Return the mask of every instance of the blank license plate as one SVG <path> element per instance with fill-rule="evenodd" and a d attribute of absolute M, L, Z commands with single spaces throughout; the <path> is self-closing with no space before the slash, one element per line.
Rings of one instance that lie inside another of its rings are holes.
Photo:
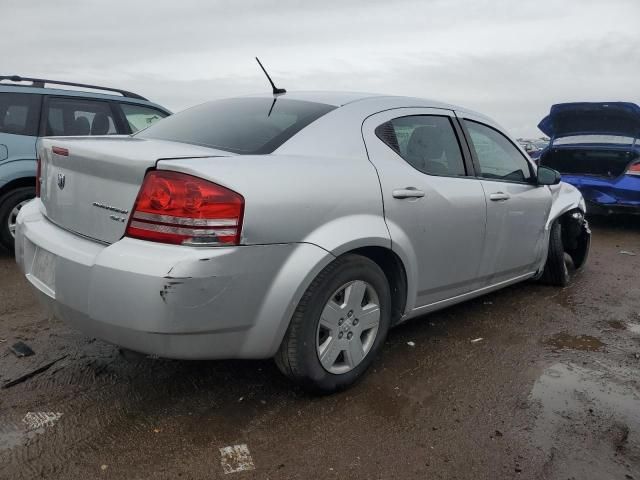
<path fill-rule="evenodd" d="M 31 271 L 31 275 L 41 282 L 51 290 L 51 294 L 55 292 L 55 270 L 56 256 L 50 252 L 44 249 L 38 248 L 35 255 Z"/>

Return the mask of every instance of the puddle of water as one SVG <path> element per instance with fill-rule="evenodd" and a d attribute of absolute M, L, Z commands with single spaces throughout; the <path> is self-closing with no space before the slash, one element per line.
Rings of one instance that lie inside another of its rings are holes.
<path fill-rule="evenodd" d="M 640 334 L 640 323 L 625 322 L 618 320 L 612 320 L 607 322 L 610 327 L 617 330 L 628 330 L 635 334 Z"/>
<path fill-rule="evenodd" d="M 615 376 L 605 371 L 597 371 L 571 364 L 567 365 L 559 363 L 544 371 L 541 377 L 537 380 L 532 390 L 531 397 L 541 401 L 542 405 L 552 412 L 561 413 L 565 410 L 576 410 L 580 404 L 589 403 L 601 405 L 612 411 L 636 416 L 640 409 L 640 393 L 629 385 L 614 383 Z M 640 416 L 635 420 L 640 424 Z M 625 372 L 619 372 L 622 376 Z"/>
<path fill-rule="evenodd" d="M 612 320 L 607 322 L 610 327 L 617 330 L 624 330 L 627 328 L 625 323 L 619 320 Z"/>
<path fill-rule="evenodd" d="M 44 432 L 44 427 L 32 430 L 30 430 L 23 425 L 16 424 L 10 421 L 4 421 L 2 427 L 0 430 L 0 452 L 12 449 L 12 448 L 26 444 L 28 440 Z"/>
<path fill-rule="evenodd" d="M 586 335 L 581 335 L 575 336 L 571 335 L 566 332 L 560 332 L 546 339 L 543 343 L 558 349 L 569 349 L 587 351 L 598 351 L 605 345 L 602 341 L 595 337 Z"/>
<path fill-rule="evenodd" d="M 533 433 L 534 440 L 549 457 L 549 463 L 553 471 L 553 478 L 625 478 L 625 474 L 630 473 L 630 460 L 638 454 L 638 447 L 640 423 L 640 394 L 634 381 L 636 373 L 622 367 L 601 365 L 602 369 L 594 370 L 575 365 L 558 363 L 545 371 L 534 384 L 530 396 L 530 401 L 539 408 Z M 576 443 L 576 438 L 582 439 Z"/>

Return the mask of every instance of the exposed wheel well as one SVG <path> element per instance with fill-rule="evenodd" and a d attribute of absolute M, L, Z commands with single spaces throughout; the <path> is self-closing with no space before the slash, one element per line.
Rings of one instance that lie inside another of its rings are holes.
<path fill-rule="evenodd" d="M 576 208 L 565 213 L 559 217 L 558 221 L 562 227 L 562 242 L 565 252 L 569 254 L 573 261 L 576 268 L 580 268 L 587 259 L 590 243 L 590 232 L 587 221 L 585 219 L 584 214 L 581 210 Z"/>
<path fill-rule="evenodd" d="M 23 177 L 21 178 L 15 179 L 0 187 L 0 197 L 1 197 L 11 190 L 22 187 L 33 186 L 35 187 L 36 177 Z"/>
<path fill-rule="evenodd" d="M 346 252 L 364 256 L 375 262 L 383 271 L 389 283 L 392 299 L 392 314 L 391 325 L 396 324 L 404 314 L 407 297 L 407 281 L 406 272 L 403 263 L 396 253 L 389 249 L 382 247 L 371 246 L 373 247 L 365 247 Z"/>

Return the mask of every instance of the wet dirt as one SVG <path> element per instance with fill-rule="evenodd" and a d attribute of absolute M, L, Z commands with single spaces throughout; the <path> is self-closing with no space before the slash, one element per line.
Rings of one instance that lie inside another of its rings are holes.
<path fill-rule="evenodd" d="M 587 335 L 571 335 L 566 332 L 560 332 L 544 340 L 543 343 L 555 349 L 570 349 L 588 351 L 598 351 L 605 345 L 601 340 L 595 337 Z"/>
<path fill-rule="evenodd" d="M 326 397 L 311 397 L 289 384 L 270 361 L 180 362 L 120 353 L 116 347 L 90 338 L 43 314 L 10 256 L 0 253 L 0 385 L 66 355 L 49 369 L 13 387 L 0 390 L 0 478 L 23 479 L 119 479 L 308 478 L 610 479 L 640 478 L 640 256 L 619 255 L 620 250 L 640 251 L 640 219 L 618 218 L 592 222 L 594 236 L 590 261 L 567 288 L 559 289 L 528 282 L 409 322 L 391 331 L 383 353 L 364 380 L 349 391 Z M 23 340 L 36 354 L 21 359 L 9 352 L 9 346 Z M 228 455 L 241 451 L 241 461 Z"/>

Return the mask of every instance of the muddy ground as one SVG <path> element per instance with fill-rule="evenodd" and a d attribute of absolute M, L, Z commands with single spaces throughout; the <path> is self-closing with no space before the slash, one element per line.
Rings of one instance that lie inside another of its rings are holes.
<path fill-rule="evenodd" d="M 348 392 L 316 399 L 289 385 L 270 361 L 181 362 L 122 355 L 117 348 L 79 333 L 43 314 L 10 256 L 0 252 L 0 385 L 59 358 L 48 370 L 10 388 L 0 389 L 0 479 L 61 479 L 369 478 L 488 479 L 514 478 L 585 479 L 640 479 L 640 219 L 626 218 L 593 222 L 593 245 L 589 263 L 568 288 L 560 289 L 525 283 L 410 322 L 391 331 L 384 353 L 364 381 Z M 18 359 L 8 348 L 19 339 L 31 345 L 36 355 Z M 219 449 L 246 443 L 250 456 L 237 463 L 242 450 L 227 452 Z M 252 467 L 256 470 L 224 473 L 228 470 Z"/>

